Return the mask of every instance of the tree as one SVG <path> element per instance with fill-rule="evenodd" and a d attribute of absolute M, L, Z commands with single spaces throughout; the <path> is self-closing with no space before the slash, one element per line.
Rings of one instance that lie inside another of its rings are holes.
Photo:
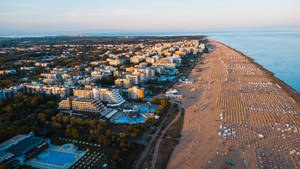
<path fill-rule="evenodd" d="M 120 134 L 120 138 L 125 138 L 126 136 L 126 134 L 121 132 Z"/>
<path fill-rule="evenodd" d="M 66 124 L 68 124 L 70 119 L 69 116 L 63 116 L 62 121 Z"/>
<path fill-rule="evenodd" d="M 43 100 L 43 96 L 41 95 L 38 95 L 34 96 L 31 100 L 31 102 L 30 102 L 33 107 L 37 107 L 40 103 L 41 104 Z"/>
<path fill-rule="evenodd" d="M 155 104 L 160 104 L 160 99 L 156 97 L 153 97 L 152 102 Z"/>
<path fill-rule="evenodd" d="M 45 121 L 46 119 L 46 114 L 44 113 L 38 113 L 38 119 L 42 121 Z"/>
<path fill-rule="evenodd" d="M 127 152 L 128 150 L 128 149 L 124 147 L 122 150 L 123 152 Z"/>
<path fill-rule="evenodd" d="M 130 136 L 135 138 L 136 136 L 136 134 L 135 133 L 131 133 Z"/>
<path fill-rule="evenodd" d="M 76 117 L 71 117 L 70 120 L 71 125 L 75 125 L 77 122 L 77 121 Z"/>
<path fill-rule="evenodd" d="M 11 169 L 12 167 L 8 164 L 0 164 L 0 169 Z"/>
<path fill-rule="evenodd" d="M 160 103 L 163 108 L 166 108 L 168 105 L 168 101 L 164 99 L 162 99 L 161 98 Z"/>
<path fill-rule="evenodd" d="M 72 136 L 76 138 L 80 137 L 79 136 L 79 132 L 76 128 L 72 128 Z"/>
<path fill-rule="evenodd" d="M 120 157 L 119 156 L 118 152 L 115 152 L 112 159 L 115 161 L 118 161 Z"/>
<path fill-rule="evenodd" d="M 125 146 L 126 148 L 126 143 L 122 141 L 120 144 L 120 147 L 124 148 Z"/>
<path fill-rule="evenodd" d="M 105 139 L 104 140 L 103 144 L 105 147 L 110 145 L 111 144 L 111 140 L 107 138 Z"/>
<path fill-rule="evenodd" d="M 45 103 L 51 107 L 55 107 L 56 106 L 56 102 L 54 101 L 47 101 L 47 103 Z"/>
<path fill-rule="evenodd" d="M 103 126 L 107 126 L 106 122 L 104 121 L 100 121 L 100 124 Z"/>
<path fill-rule="evenodd" d="M 40 104 L 42 105 L 39 105 L 39 109 L 44 110 L 48 108 L 48 105 L 44 104 Z"/>
<path fill-rule="evenodd" d="M 100 135 L 97 140 L 99 142 L 97 143 L 103 144 L 105 139 L 106 139 L 106 136 L 102 135 Z"/>
<path fill-rule="evenodd" d="M 70 136 L 72 136 L 72 128 L 70 127 L 66 127 L 65 134 L 65 135 Z"/>
<path fill-rule="evenodd" d="M 54 112 L 50 109 L 47 109 L 42 112 L 46 115 L 47 118 L 51 116 L 53 113 Z"/>
<path fill-rule="evenodd" d="M 96 135 L 100 135 L 101 131 L 101 129 L 97 129 L 95 130 L 94 131 L 95 136 Z"/>
<path fill-rule="evenodd" d="M 52 116 L 51 119 L 51 120 L 56 122 L 57 118 L 56 116 Z"/>
<path fill-rule="evenodd" d="M 84 123 L 83 119 L 79 118 L 76 118 L 76 123 L 80 125 L 83 125 Z"/>
<path fill-rule="evenodd" d="M 108 128 L 106 131 L 106 136 L 110 136 L 111 134 L 111 132 Z"/>
<path fill-rule="evenodd" d="M 90 127 L 92 128 L 96 128 L 96 122 L 97 121 L 93 120 L 89 122 Z"/>
<path fill-rule="evenodd" d="M 147 118 L 147 122 L 149 122 L 155 124 L 157 123 L 157 119 L 153 117 L 149 117 L 151 118 Z"/>
<path fill-rule="evenodd" d="M 141 129 L 134 125 L 130 125 L 127 129 L 128 131 L 135 134 L 136 135 L 138 135 L 141 131 Z"/>
<path fill-rule="evenodd" d="M 155 114 L 161 116 L 163 112 L 160 108 L 155 110 Z"/>

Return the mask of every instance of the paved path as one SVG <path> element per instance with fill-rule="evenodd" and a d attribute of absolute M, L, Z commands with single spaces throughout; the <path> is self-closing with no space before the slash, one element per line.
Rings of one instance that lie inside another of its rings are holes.
<path fill-rule="evenodd" d="M 163 125 L 167 119 L 169 115 L 171 110 L 173 110 L 173 108 L 174 104 L 171 104 L 171 106 L 168 111 L 166 116 L 160 124 L 156 131 L 152 136 L 150 141 L 147 145 L 147 146 L 140 156 L 140 157 L 137 161 L 135 167 L 135 169 L 139 169 L 140 166 L 144 160 L 147 155 L 149 150 L 150 150 L 151 147 L 153 142 L 157 136 L 161 129 Z"/>
<path fill-rule="evenodd" d="M 151 165 L 151 169 L 154 169 L 155 167 L 156 162 L 158 157 L 159 147 L 163 137 L 169 128 L 178 120 L 182 113 L 182 106 L 181 104 L 177 104 L 179 105 L 179 110 L 181 110 L 176 116 L 171 123 L 169 123 L 167 127 L 162 131 L 162 133 L 156 143 L 154 153 L 152 159 Z"/>

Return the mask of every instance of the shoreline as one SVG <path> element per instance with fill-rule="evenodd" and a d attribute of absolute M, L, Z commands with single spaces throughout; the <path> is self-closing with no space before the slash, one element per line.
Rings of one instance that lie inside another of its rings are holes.
<path fill-rule="evenodd" d="M 278 84 L 284 92 L 288 94 L 296 103 L 300 103 L 300 93 L 296 92 L 298 91 L 292 87 L 274 75 L 275 74 L 258 63 L 252 58 L 251 57 L 246 55 L 242 52 L 225 44 L 222 42 L 210 39 L 207 39 L 213 41 L 214 41 L 223 45 L 240 54 L 246 58 L 252 63 L 255 65 L 269 76 L 273 83 Z"/>
<path fill-rule="evenodd" d="M 241 52 L 221 42 L 208 39 L 208 44 L 213 49 L 205 56 L 204 63 L 196 66 L 187 77 L 195 82 L 190 84 L 183 83 L 173 86 L 185 97 L 182 101 L 185 108 L 184 124 L 181 133 L 180 141 L 173 151 L 171 157 L 168 162 L 167 168 L 174 169 L 172 168 L 222 167 L 227 160 L 233 160 L 235 164 L 235 168 L 256 168 L 255 161 L 261 152 L 271 152 L 275 150 L 286 155 L 285 148 L 294 149 L 293 145 L 286 142 L 281 136 L 281 131 L 275 130 L 271 127 L 275 125 L 284 127 L 287 123 L 298 127 L 297 114 L 299 107 L 299 95 L 294 89 L 284 82 L 274 76 L 274 74 Z M 271 86 L 257 86 L 250 83 L 251 82 L 271 82 Z M 233 134 L 224 136 L 225 128 L 235 133 Z M 257 134 L 261 134 L 267 138 L 262 140 L 257 138 Z M 280 156 L 280 160 L 272 159 L 278 163 L 284 158 Z M 290 141 L 293 142 L 297 139 L 291 136 Z M 288 165 L 294 165 L 294 161 L 289 157 L 292 162 Z M 254 73 L 248 76 L 249 71 Z M 227 68 L 225 63 L 231 67 Z M 228 74 L 228 69 L 232 72 Z M 197 71 L 200 67 L 201 71 Z"/>

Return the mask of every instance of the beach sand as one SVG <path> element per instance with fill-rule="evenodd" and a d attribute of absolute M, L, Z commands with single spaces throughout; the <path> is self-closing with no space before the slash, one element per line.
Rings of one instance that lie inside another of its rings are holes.
<path fill-rule="evenodd" d="M 256 161 L 261 152 L 274 152 L 279 153 L 277 162 L 286 164 L 287 168 L 293 168 L 297 167 L 296 160 L 291 157 L 288 153 L 292 148 L 300 151 L 300 132 L 292 134 L 287 132 L 285 137 L 290 136 L 292 143 L 285 145 L 284 139 L 278 138 L 278 133 L 274 125 L 280 125 L 283 129 L 286 123 L 290 123 L 289 127 L 299 128 L 299 108 L 296 100 L 291 97 L 280 85 L 278 85 L 272 76 L 246 56 L 239 52 L 221 43 L 210 40 L 211 52 L 205 56 L 204 64 L 196 65 L 187 79 L 195 81 L 191 84 L 185 83 L 178 84 L 174 86 L 184 98 L 182 100 L 185 110 L 184 125 L 181 134 L 181 138 L 179 143 L 174 150 L 169 161 L 167 169 L 176 169 L 222 168 L 226 160 L 232 160 L 235 164 L 232 168 L 256 168 Z M 234 131 L 235 136 L 219 136 L 220 126 L 222 126 L 223 133 L 225 125 L 230 132 Z M 284 146 L 280 149 L 276 144 L 272 145 L 267 145 L 275 141 Z M 258 138 L 258 134 L 264 134 L 265 139 L 261 140 Z M 223 113 L 222 119 L 219 118 L 222 111 Z"/>

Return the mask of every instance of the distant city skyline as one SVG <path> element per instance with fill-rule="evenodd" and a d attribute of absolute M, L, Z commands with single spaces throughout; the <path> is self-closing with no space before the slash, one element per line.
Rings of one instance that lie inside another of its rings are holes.
<path fill-rule="evenodd" d="M 297 9 L 300 5 L 300 1 L 294 0 L 244 0 L 246 1 L 230 0 L 225 1 L 217 0 L 212 0 L 208 1 L 200 0 L 188 0 L 184 1 L 174 0 L 125 0 L 114 0 L 108 1 L 98 0 L 89 0 L 85 1 L 73 0 L 67 0 L 63 1 L 55 0 L 42 1 L 34 0 L 15 0 L 13 1 L 5 0 L 0 1 L 0 36 L 11 35 L 53 35 L 76 34 L 100 34 L 137 33 L 141 32 L 145 33 L 162 32 L 189 32 L 212 31 L 239 30 L 252 30 L 267 29 L 274 30 L 295 29 L 300 30 L 300 11 Z"/>

